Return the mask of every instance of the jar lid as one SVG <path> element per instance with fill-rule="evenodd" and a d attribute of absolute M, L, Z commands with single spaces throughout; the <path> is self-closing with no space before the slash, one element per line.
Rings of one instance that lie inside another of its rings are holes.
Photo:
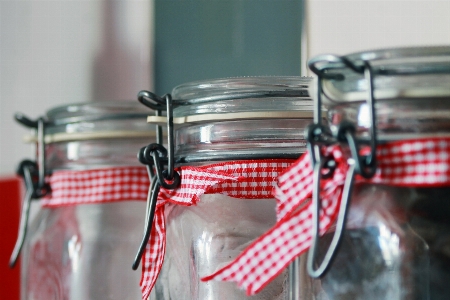
<path fill-rule="evenodd" d="M 80 103 L 61 106 L 53 108 L 46 112 L 46 116 L 48 123 L 55 126 L 89 121 L 115 120 L 140 118 L 147 113 L 148 115 L 148 108 L 145 108 L 136 101 L 110 101 L 108 102 L 94 102 Z"/>
<path fill-rule="evenodd" d="M 303 136 L 304 128 L 311 123 L 313 115 L 313 102 L 308 90 L 312 82 L 312 77 L 293 77 L 247 77 L 218 79 L 188 83 L 175 87 L 171 93 L 173 108 L 173 122 L 175 126 L 175 156 L 178 163 L 188 163 L 221 160 L 253 159 L 270 158 L 296 158 L 305 151 L 306 143 Z M 149 116 L 147 121 L 151 123 L 166 123 L 166 117 L 156 116 Z"/>
<path fill-rule="evenodd" d="M 108 102 L 94 102 L 74 104 L 57 107 L 50 110 L 46 113 L 45 119 L 46 123 L 45 134 L 45 142 L 50 143 L 81 140 L 124 138 L 150 137 L 155 136 L 154 130 L 149 130 L 149 126 L 145 121 L 148 114 L 148 108 L 144 107 L 136 101 L 110 101 Z M 36 135 L 26 136 L 24 141 L 31 142 L 36 142 Z"/>
<path fill-rule="evenodd" d="M 254 119 L 304 118 L 312 118 L 313 110 L 313 103 L 309 93 L 309 89 L 312 82 L 312 77 L 272 77 L 266 76 L 264 77 L 243 77 L 216 79 L 188 83 L 175 87 L 172 92 L 174 124 L 194 123 L 227 120 Z M 148 116 L 147 122 L 160 124 L 166 122 L 166 117 Z"/>
<path fill-rule="evenodd" d="M 174 117 L 183 117 L 204 114 L 223 114 L 249 112 L 255 113 L 256 112 L 304 111 L 311 112 L 313 107 L 311 99 L 309 95 L 308 88 L 313 79 L 306 77 L 245 77 L 229 78 L 200 81 L 179 85 L 173 89 L 172 94 L 174 109 Z M 270 101 L 261 101 L 261 98 L 270 98 Z"/>
<path fill-rule="evenodd" d="M 386 99 L 436 97 L 450 96 L 450 46 L 435 46 L 433 47 L 420 47 L 398 48 L 369 51 L 351 54 L 343 57 L 352 64 L 354 68 L 362 70 L 367 61 L 371 66 L 374 76 L 373 82 L 374 90 L 374 96 L 375 100 Z M 321 74 L 324 98 L 324 102 L 337 103 L 362 101 L 366 99 L 367 88 L 368 84 L 363 71 L 357 72 L 337 57 L 337 56 L 324 56 L 313 58 L 310 62 L 311 69 L 316 73 Z"/>

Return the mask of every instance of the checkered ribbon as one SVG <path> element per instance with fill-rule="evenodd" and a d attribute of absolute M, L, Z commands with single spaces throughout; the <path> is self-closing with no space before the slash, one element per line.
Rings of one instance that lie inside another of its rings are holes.
<path fill-rule="evenodd" d="M 165 252 L 165 235 L 164 212 L 166 204 L 172 204 L 188 206 L 197 204 L 202 194 L 224 194 L 231 197 L 245 199 L 266 199 L 273 198 L 272 191 L 278 177 L 280 173 L 293 163 L 293 160 L 250 160 L 246 161 L 227 162 L 198 167 L 185 166 L 177 169 L 181 178 L 181 184 L 176 190 L 169 190 L 161 189 L 158 198 L 150 240 L 147 246 L 142 259 L 142 268 L 141 287 L 143 299 L 147 299 L 155 283 L 162 266 Z"/>
<path fill-rule="evenodd" d="M 312 209 L 311 199 L 313 187 L 313 171 L 310 162 L 310 155 L 306 153 L 279 177 L 278 186 L 275 190 L 275 195 L 278 201 L 277 211 L 278 217 L 277 224 L 270 230 L 254 242 L 236 258 L 233 262 L 202 280 L 216 280 L 236 282 L 240 287 L 245 288 L 248 295 L 256 294 L 261 290 L 297 257 L 307 251 L 311 245 Z M 428 138 L 419 140 L 407 140 L 378 145 L 377 150 L 377 170 L 375 176 L 370 179 L 365 179 L 359 175 L 355 176 L 355 184 L 367 183 L 380 184 L 403 187 L 438 187 L 450 185 L 450 138 Z M 337 217 L 346 172 L 348 168 L 346 158 L 340 147 L 335 145 L 322 149 L 324 156 L 332 156 L 336 162 L 337 167 L 333 174 L 332 178 L 321 180 L 321 210 L 319 214 L 319 234 L 323 235 L 333 224 Z"/>
<path fill-rule="evenodd" d="M 56 207 L 70 205 L 94 203 L 99 203 L 134 200 L 146 200 L 148 191 L 149 181 L 148 175 L 145 167 L 141 166 L 134 167 L 129 166 L 125 167 L 119 167 L 100 169 L 76 171 L 71 170 L 55 171 L 47 180 L 51 188 L 51 195 L 42 199 L 42 205 L 46 207 Z"/>

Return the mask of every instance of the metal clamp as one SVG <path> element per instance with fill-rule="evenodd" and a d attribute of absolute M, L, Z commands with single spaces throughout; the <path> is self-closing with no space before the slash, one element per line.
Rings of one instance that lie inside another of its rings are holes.
<path fill-rule="evenodd" d="M 350 69 L 359 74 L 364 74 L 367 84 L 367 97 L 366 102 L 369 109 L 370 123 L 371 125 L 369 129 L 370 139 L 369 143 L 371 151 L 368 155 L 361 157 L 355 143 L 353 149 L 352 154 L 355 159 L 356 167 L 356 172 L 365 178 L 371 178 L 375 174 L 376 168 L 376 148 L 377 144 L 376 127 L 376 119 L 374 99 L 374 87 L 373 83 L 374 71 L 372 67 L 368 61 L 363 61 L 363 66 L 358 66 L 344 56 L 328 55 L 323 55 L 311 59 L 308 63 L 309 68 L 318 76 L 317 89 L 314 117 L 314 124 L 317 126 L 321 124 L 321 109 L 322 103 L 321 99 L 323 91 L 322 90 L 322 80 L 325 79 L 344 80 L 345 78 L 343 74 L 335 73 L 328 73 L 331 64 L 337 64 Z M 325 63 L 325 66 L 319 67 L 319 65 Z M 324 127 L 320 128 L 324 133 Z"/>
<path fill-rule="evenodd" d="M 132 269 L 135 270 L 138 268 L 147 244 L 149 240 L 155 213 L 158 193 L 159 195 L 160 186 L 156 177 L 154 167 L 152 163 L 152 160 L 148 160 L 147 155 L 144 154 L 148 148 L 157 145 L 165 150 L 164 146 L 157 144 L 151 144 L 146 147 L 141 148 L 138 154 L 138 159 L 141 163 L 146 165 L 147 170 L 150 182 L 150 184 L 147 196 L 146 207 L 146 212 L 144 228 L 144 235 L 132 265 Z"/>
<path fill-rule="evenodd" d="M 179 174 L 174 169 L 174 132 L 172 99 L 170 93 L 161 98 L 150 92 L 146 91 L 141 91 L 138 96 L 138 101 L 151 108 L 156 109 L 160 115 L 161 110 L 166 110 L 167 114 L 168 146 L 168 150 L 163 146 L 160 140 L 140 149 L 138 153 L 138 159 L 141 163 L 146 165 L 151 183 L 148 191 L 144 232 L 144 236 L 134 260 L 132 267 L 133 271 L 137 269 L 139 265 L 146 247 L 150 238 L 154 217 L 158 195 L 161 187 L 168 189 L 175 189 L 179 186 L 181 179 Z M 163 97 L 165 100 L 165 107 L 161 105 Z M 146 98 L 152 99 L 155 103 L 149 102 Z M 157 136 L 161 129 L 157 127 Z"/>
<path fill-rule="evenodd" d="M 166 98 L 167 94 L 161 97 L 151 92 L 146 90 L 143 90 L 138 93 L 138 101 L 145 106 L 150 108 L 156 111 L 159 111 L 166 110 Z"/>
<path fill-rule="evenodd" d="M 156 116 L 160 116 L 162 115 L 162 111 L 167 109 L 167 105 L 165 100 L 165 96 L 161 97 L 149 91 L 143 90 L 138 93 L 138 101 L 145 106 L 155 110 L 155 114 Z M 156 143 L 160 144 L 164 143 L 162 141 L 162 128 L 160 125 L 156 125 Z"/>
<path fill-rule="evenodd" d="M 356 166 L 355 160 L 351 158 L 347 160 L 349 167 L 347 172 L 342 194 L 342 198 L 340 204 L 336 227 L 331 243 L 326 253 L 322 262 L 316 270 L 314 266 L 318 245 L 320 222 L 320 209 L 321 205 L 320 196 L 320 182 L 321 178 L 330 177 L 336 166 L 333 159 L 322 157 L 319 152 L 317 160 L 313 167 L 313 173 L 314 183 L 313 190 L 312 235 L 312 242 L 308 253 L 307 264 L 307 269 L 310 276 L 314 278 L 318 278 L 326 272 L 332 261 L 342 237 L 345 227 L 346 216 L 348 211 Z M 354 135 L 355 131 L 353 125 L 349 123 L 344 123 L 339 128 L 337 135 L 341 143 L 346 141 L 350 144 L 350 140 L 354 141 Z M 323 169 L 329 169 L 328 173 L 323 173 Z"/>
<path fill-rule="evenodd" d="M 319 77 L 319 79 L 325 79 L 344 80 L 345 78 L 344 74 L 334 73 L 327 73 L 328 67 L 329 69 L 330 64 L 335 64 L 347 67 L 357 73 L 364 73 L 364 68 L 357 66 L 347 58 L 344 56 L 339 56 L 328 54 L 324 55 L 320 55 L 309 60 L 308 65 L 309 69 Z M 321 63 L 325 65 L 324 67 L 320 67 Z"/>
<path fill-rule="evenodd" d="M 345 57 L 341 57 L 333 55 L 323 55 L 309 61 L 309 68 L 318 76 L 316 102 L 314 118 L 314 123 L 307 128 L 305 134 L 307 138 L 309 151 L 313 168 L 313 175 L 314 185 L 313 189 L 312 238 L 312 244 L 308 252 L 307 269 L 310 276 L 316 278 L 324 275 L 335 255 L 344 231 L 346 218 L 351 196 L 354 177 L 355 173 L 359 174 L 365 178 L 372 178 L 376 171 L 376 148 L 377 144 L 375 111 L 374 104 L 373 70 L 369 62 L 365 61 L 363 66 L 358 66 Z M 356 139 L 355 134 L 356 130 L 353 124 L 346 122 L 339 124 L 337 132 L 330 137 L 330 128 L 322 124 L 321 113 L 322 79 L 345 80 L 344 74 L 326 72 L 330 66 L 326 64 L 336 64 L 350 69 L 365 76 L 368 84 L 367 104 L 369 108 L 371 126 L 369 130 L 370 136 L 370 154 L 365 156 L 360 155 L 360 143 Z M 320 213 L 320 184 L 321 178 L 331 177 L 335 166 L 335 161 L 323 157 L 321 151 L 321 145 L 332 142 L 346 143 L 350 149 L 351 157 L 347 161 L 349 167 L 347 172 L 342 195 L 335 232 L 322 262 L 317 269 L 314 268 L 320 231 L 319 217 Z M 325 66 L 319 67 L 319 65 L 325 63 Z M 328 172 L 322 172 L 328 168 Z"/>
<path fill-rule="evenodd" d="M 36 129 L 38 137 L 37 150 L 37 157 L 38 163 L 29 160 L 25 160 L 20 163 L 17 172 L 18 175 L 24 178 L 26 189 L 26 193 L 22 204 L 18 235 L 13 251 L 10 258 L 9 265 L 12 269 L 15 265 L 19 256 L 25 240 L 28 228 L 29 212 L 30 212 L 31 200 L 42 198 L 50 192 L 50 187 L 45 181 L 46 170 L 45 165 L 45 122 L 43 118 L 34 121 L 30 119 L 22 114 L 16 114 L 15 117 L 16 121 L 28 127 Z"/>

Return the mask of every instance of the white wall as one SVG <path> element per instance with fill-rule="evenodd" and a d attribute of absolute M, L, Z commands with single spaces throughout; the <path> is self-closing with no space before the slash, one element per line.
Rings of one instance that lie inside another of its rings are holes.
<path fill-rule="evenodd" d="M 16 0 L 0 0 L 0 175 L 13 174 L 17 163 L 25 157 L 32 158 L 31 147 L 22 143 L 22 137 L 28 131 L 13 121 L 13 113 L 21 112 L 33 118 L 43 115 L 46 110 L 55 106 L 86 101 L 100 101 L 124 99 L 135 101 L 138 90 L 152 88 L 152 74 L 153 8 L 152 0 L 74 0 L 70 1 Z"/>
<path fill-rule="evenodd" d="M 21 142 L 22 135 L 27 132 L 11 119 L 17 110 L 35 118 L 53 106 L 76 102 L 113 99 L 134 99 L 138 90 L 145 88 L 152 89 L 152 63 L 153 9 L 152 0 L 74 0 L 70 1 L 36 0 L 0 0 L 0 175 L 11 174 L 20 159 L 33 156 L 29 147 Z M 304 60 L 321 53 L 345 54 L 361 50 L 409 45 L 423 45 L 450 44 L 450 0 L 305 0 L 307 5 L 307 46 L 303 54 Z"/>
<path fill-rule="evenodd" d="M 440 45 L 445 44 L 450 45 L 450 1 L 446 0 L 306 0 L 307 4 L 307 52 L 304 56 L 310 58 L 316 55 L 325 53 L 340 54 L 347 54 L 358 51 L 390 47 L 422 45 Z"/>

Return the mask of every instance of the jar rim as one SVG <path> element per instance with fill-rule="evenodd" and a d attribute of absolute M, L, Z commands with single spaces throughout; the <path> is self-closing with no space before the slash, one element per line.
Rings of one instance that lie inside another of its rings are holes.
<path fill-rule="evenodd" d="M 89 122 L 96 121 L 100 121 L 141 118 L 145 121 L 145 119 L 150 112 L 149 109 L 143 106 L 136 101 L 122 100 L 124 101 L 85 102 L 58 106 L 51 109 L 46 112 L 46 120 L 49 126 L 56 126 L 89 121 Z"/>
<path fill-rule="evenodd" d="M 87 102 L 58 106 L 48 110 L 44 118 L 45 122 L 45 143 L 51 143 L 104 139 L 137 138 L 155 138 L 155 131 L 150 130 L 145 120 L 151 111 L 136 101 L 107 101 L 103 102 Z M 31 134 L 24 137 L 24 141 L 30 143 L 35 143 L 37 140 L 37 130 L 34 130 Z"/>
<path fill-rule="evenodd" d="M 364 101 L 367 94 L 368 83 L 364 75 L 365 64 L 370 64 L 373 76 L 374 99 L 394 99 L 402 97 L 416 98 L 421 97 L 441 97 L 450 95 L 450 46 L 428 46 L 426 47 L 410 47 L 381 49 L 358 52 L 340 57 L 331 55 L 318 56 L 310 60 L 310 67 L 316 73 L 322 74 L 323 93 L 325 97 L 324 102 L 335 103 Z"/>
<path fill-rule="evenodd" d="M 173 104 L 178 105 L 187 105 L 234 99 L 256 98 L 265 97 L 294 97 L 309 98 L 308 88 L 312 79 L 311 77 L 289 76 L 251 76 L 249 77 L 236 77 L 224 78 L 196 81 L 183 84 L 176 86 L 172 91 Z"/>
<path fill-rule="evenodd" d="M 384 61 L 407 58 L 416 58 L 426 56 L 426 57 L 435 56 L 446 56 L 450 57 L 450 46 L 445 46 L 434 46 L 412 47 L 386 48 L 364 51 L 357 52 L 347 55 L 346 57 L 351 60 L 356 62 L 357 64 L 361 64 L 365 61 L 379 61 L 384 60 Z"/>

